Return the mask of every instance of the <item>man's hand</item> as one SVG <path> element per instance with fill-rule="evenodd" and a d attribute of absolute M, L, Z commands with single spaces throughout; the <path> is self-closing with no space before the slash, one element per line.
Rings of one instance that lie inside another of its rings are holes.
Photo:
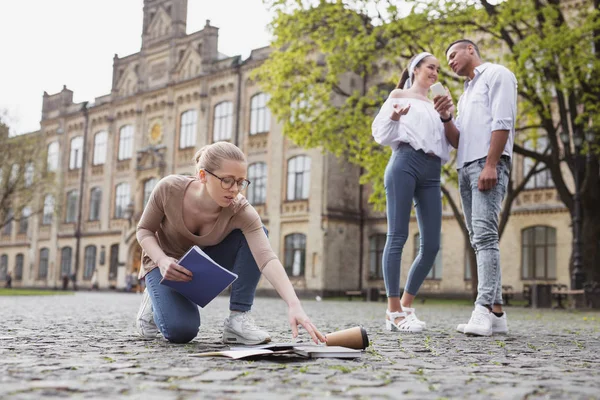
<path fill-rule="evenodd" d="M 491 189 L 496 186 L 497 182 L 497 172 L 495 166 L 493 166 L 486 164 L 480 174 L 478 181 L 478 189 L 481 191 L 486 191 Z"/>
<path fill-rule="evenodd" d="M 309 334 L 314 342 L 318 345 L 318 342 L 326 342 L 325 336 L 321 334 L 314 324 L 310 320 L 304 311 L 301 305 L 299 303 L 298 305 L 290 306 L 288 312 L 288 317 L 290 325 L 292 330 L 292 335 L 295 339 L 298 335 L 298 330 L 297 326 L 301 324 Z"/>
<path fill-rule="evenodd" d="M 398 104 L 394 104 L 393 106 L 393 110 L 392 114 L 390 118 L 394 121 L 399 121 L 399 120 L 402 115 L 406 115 L 410 109 L 411 105 L 409 103 L 406 107 L 402 107 L 402 106 Z"/>
<path fill-rule="evenodd" d="M 158 266 L 163 277 L 167 280 L 172 281 L 187 282 L 191 281 L 193 276 L 192 272 L 181 266 L 177 264 L 177 260 L 169 256 L 159 259 Z"/>

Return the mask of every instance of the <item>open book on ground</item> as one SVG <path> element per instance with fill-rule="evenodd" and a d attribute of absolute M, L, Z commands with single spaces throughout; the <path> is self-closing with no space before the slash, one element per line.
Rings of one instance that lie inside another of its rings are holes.
<path fill-rule="evenodd" d="M 226 357 L 234 359 L 240 359 L 249 357 L 270 356 L 276 356 L 281 354 L 296 355 L 305 358 L 343 358 L 347 359 L 358 358 L 362 356 L 363 351 L 340 346 L 315 345 L 283 343 L 274 343 L 270 344 L 255 346 L 231 347 L 230 350 L 189 354 L 189 356 L 196 357 Z"/>
<path fill-rule="evenodd" d="M 192 272 L 193 276 L 192 280 L 188 282 L 179 282 L 162 279 L 160 283 L 172 288 L 180 293 L 188 299 L 201 307 L 205 307 L 209 303 L 229 286 L 238 278 L 237 274 L 230 272 L 211 259 L 208 255 L 197 246 L 193 246 L 179 259 L 178 264 Z"/>

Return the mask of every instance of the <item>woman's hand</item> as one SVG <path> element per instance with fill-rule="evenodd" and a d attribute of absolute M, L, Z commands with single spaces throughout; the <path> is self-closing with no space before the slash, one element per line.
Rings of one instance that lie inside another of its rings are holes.
<path fill-rule="evenodd" d="M 326 342 L 325 336 L 321 334 L 314 324 L 310 320 L 304 311 L 301 305 L 297 304 L 289 307 L 288 312 L 288 317 L 290 325 L 292 330 L 292 335 L 295 339 L 298 335 L 298 330 L 297 326 L 301 324 L 308 333 L 309 333 L 313 341 L 317 344 L 320 342 Z"/>
<path fill-rule="evenodd" d="M 158 263 L 158 266 L 162 275 L 164 279 L 172 281 L 187 282 L 191 281 L 193 276 L 192 272 L 181 266 L 177 264 L 177 260 L 171 257 L 166 256 L 160 259 Z"/>
<path fill-rule="evenodd" d="M 410 109 L 411 105 L 409 104 L 405 107 L 403 107 L 399 104 L 395 104 L 392 106 L 393 110 L 392 114 L 390 118 L 394 121 L 399 121 L 400 117 L 407 114 Z"/>

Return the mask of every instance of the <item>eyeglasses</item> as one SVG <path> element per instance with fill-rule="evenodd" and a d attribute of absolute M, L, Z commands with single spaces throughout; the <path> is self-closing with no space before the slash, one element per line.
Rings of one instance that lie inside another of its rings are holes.
<path fill-rule="evenodd" d="M 236 181 L 233 177 L 225 177 L 223 178 L 218 176 L 212 172 L 206 169 L 203 170 L 215 177 L 221 181 L 221 187 L 226 190 L 232 188 L 234 184 L 237 184 L 238 190 L 242 191 L 249 186 L 251 182 L 246 179 L 240 179 Z"/>

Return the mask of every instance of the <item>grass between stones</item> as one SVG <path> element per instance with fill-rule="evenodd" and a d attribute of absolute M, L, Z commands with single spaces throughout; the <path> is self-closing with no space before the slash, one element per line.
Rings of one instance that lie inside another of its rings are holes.
<path fill-rule="evenodd" d="M 71 295 L 75 292 L 69 291 L 42 290 L 30 289 L 20 289 L 14 288 L 10 289 L 6 288 L 0 288 L 0 296 L 38 296 L 61 295 Z"/>

